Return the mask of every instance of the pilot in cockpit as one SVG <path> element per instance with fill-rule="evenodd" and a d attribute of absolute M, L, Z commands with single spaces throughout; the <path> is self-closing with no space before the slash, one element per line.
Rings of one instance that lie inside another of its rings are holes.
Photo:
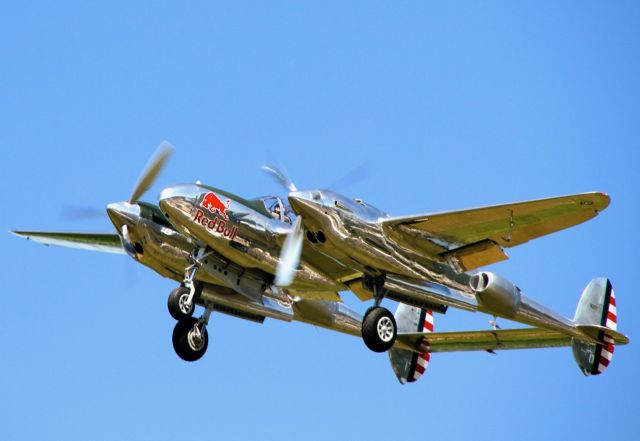
<path fill-rule="evenodd" d="M 287 214 L 285 209 L 284 216 L 282 216 L 282 206 L 281 208 L 282 203 L 278 200 L 272 207 L 271 213 L 273 218 L 280 220 L 281 220 L 287 223 L 291 223 L 291 219 L 289 215 Z"/>

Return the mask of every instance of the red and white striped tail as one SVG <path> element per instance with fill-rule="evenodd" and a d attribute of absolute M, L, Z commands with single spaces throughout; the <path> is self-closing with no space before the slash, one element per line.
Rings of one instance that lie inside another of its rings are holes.
<path fill-rule="evenodd" d="M 604 372 L 611 362 L 615 348 L 612 336 L 603 328 L 607 328 L 613 331 L 617 331 L 617 312 L 615 295 L 610 281 L 606 278 L 596 278 L 591 281 L 584 290 L 578 305 L 574 319 L 577 326 L 587 327 L 591 325 L 599 326 L 598 339 L 604 343 L 596 344 L 576 341 L 572 344 L 574 357 L 580 368 L 585 375 L 598 375 Z"/>
<path fill-rule="evenodd" d="M 406 381 L 410 382 L 415 382 L 424 374 L 428 366 L 430 359 L 430 352 L 428 352 L 429 343 L 425 337 L 422 342 L 420 348 L 422 352 L 415 354 L 415 367 L 410 370 L 410 374 Z M 434 331 L 433 310 L 423 310 L 424 314 L 423 327 L 421 331 L 426 333 L 430 333 Z"/>
<path fill-rule="evenodd" d="M 430 355 L 428 342 L 426 338 L 422 338 L 418 352 L 411 350 L 393 347 L 389 352 L 389 361 L 394 372 L 401 384 L 417 381 L 425 372 L 428 366 L 430 359 Z M 399 303 L 394 316 L 397 324 L 398 333 L 431 333 L 434 329 L 434 319 L 432 310 L 427 310 Z"/>
<path fill-rule="evenodd" d="M 606 343 L 607 344 L 597 345 L 595 356 L 599 359 L 599 361 L 592 371 L 593 375 L 601 374 L 610 364 L 615 348 L 612 337 L 605 332 L 603 338 Z M 611 288 L 607 294 L 609 298 L 608 307 L 604 308 L 602 321 L 604 326 L 615 331 L 617 330 L 617 315 L 614 290 Z M 611 287 L 610 283 L 607 285 Z"/>
<path fill-rule="evenodd" d="M 615 298 L 614 290 L 611 287 L 607 314 L 606 319 L 604 326 L 608 328 L 613 330 L 617 330 L 617 314 Z"/>

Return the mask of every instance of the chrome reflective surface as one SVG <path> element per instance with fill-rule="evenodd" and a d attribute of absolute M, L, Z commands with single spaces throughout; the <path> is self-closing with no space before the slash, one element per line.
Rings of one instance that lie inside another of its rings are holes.
<path fill-rule="evenodd" d="M 191 184 L 167 188 L 161 192 L 159 204 L 164 214 L 178 230 L 213 249 L 220 255 L 244 268 L 256 268 L 270 275 L 275 274 L 278 265 L 281 248 L 287 234 L 293 228 L 290 224 L 281 221 L 278 216 L 266 214 L 258 211 L 243 200 L 220 190 L 215 191 L 207 187 Z M 289 291 L 294 292 L 312 291 L 317 292 L 335 292 L 346 287 L 306 262 L 301 262 Z"/>
<path fill-rule="evenodd" d="M 352 199 L 328 190 L 298 190 L 284 174 L 272 169 L 272 174 L 291 191 L 288 198 L 292 213 L 277 195 L 249 201 L 222 190 L 199 184 L 190 184 L 168 187 L 160 193 L 159 207 L 138 200 L 154 181 L 169 156 L 170 148 L 164 145 L 153 157 L 134 188 L 130 201 L 108 204 L 107 212 L 119 235 L 25 233 L 20 235 L 43 242 L 119 253 L 118 236 L 130 256 L 164 276 L 182 282 L 191 252 L 199 248 L 203 262 L 195 262 L 201 270 L 196 275 L 201 295 L 197 301 L 207 308 L 259 322 L 269 317 L 287 321 L 296 320 L 359 336 L 362 316 L 340 303 L 338 291 L 347 290 L 347 283 L 375 280 L 374 289 L 386 291 L 388 297 L 422 308 L 445 311 L 447 306 L 486 313 L 525 323 L 591 343 L 597 343 L 605 331 L 622 344 L 628 341 L 625 337 L 596 323 L 574 323 L 524 295 L 513 283 L 488 271 L 472 276 L 460 272 L 506 258 L 501 248 L 516 245 L 592 218 L 609 204 L 608 195 L 593 193 L 453 212 L 395 218 L 359 199 Z M 285 239 L 291 232 L 296 213 L 304 228 L 297 237 L 304 237 L 302 257 L 291 286 L 284 289 L 272 285 Z M 478 349 L 498 338 L 498 332 L 478 331 L 456 337 L 450 348 L 459 347 L 469 340 Z M 535 331 L 535 344 L 558 344 L 567 340 Z M 514 332 L 511 345 L 523 347 L 523 331 Z M 389 320 L 378 329 L 385 338 L 390 338 Z M 413 343 L 424 338 L 420 331 L 411 336 Z"/>
<path fill-rule="evenodd" d="M 316 234 L 321 233 L 326 240 L 310 244 L 335 258 L 345 265 L 356 268 L 363 273 L 372 275 L 387 274 L 395 274 L 421 280 L 426 279 L 462 291 L 471 293 L 468 283 L 468 275 L 458 273 L 448 265 L 418 254 L 415 250 L 402 247 L 399 243 L 393 241 L 383 229 L 380 221 L 386 218 L 387 214 L 359 200 L 353 200 L 329 191 L 299 191 L 290 193 L 289 199 L 292 209 L 303 216 L 305 227 Z"/>
<path fill-rule="evenodd" d="M 315 299 L 300 298 L 293 300 L 286 296 L 286 301 L 270 298 L 271 294 L 264 290 L 265 280 L 261 279 L 264 275 L 257 271 L 245 269 L 218 256 L 213 255 L 208 257 L 203 271 L 198 272 L 197 278 L 203 285 L 200 302 L 212 306 L 215 310 L 249 320 L 261 321 L 266 317 L 287 321 L 295 320 L 358 336 L 360 335 L 361 316 L 340 302 Z M 195 245 L 193 241 L 176 231 L 135 215 L 140 213 L 140 207 L 126 203 L 126 205 L 110 204 L 111 212 L 121 228 L 125 219 L 129 227 L 129 234 L 143 245 L 144 253 L 140 256 L 139 261 L 162 275 L 182 282 L 185 267 L 188 265 L 187 257 Z"/>
<path fill-rule="evenodd" d="M 106 208 L 108 216 L 114 225 L 116 230 L 120 231 L 123 225 L 136 225 L 139 219 L 141 210 L 139 204 L 131 204 L 127 202 L 117 202 L 108 204 Z"/>

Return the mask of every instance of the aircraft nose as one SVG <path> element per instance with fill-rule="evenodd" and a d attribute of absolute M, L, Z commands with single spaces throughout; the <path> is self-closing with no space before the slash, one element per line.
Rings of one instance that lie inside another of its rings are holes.
<path fill-rule="evenodd" d="M 125 224 L 136 224 L 140 217 L 140 206 L 136 204 L 131 204 L 127 202 L 117 202 L 108 204 L 106 208 L 108 215 L 112 222 L 118 229 Z"/>
<path fill-rule="evenodd" d="M 201 188 L 194 184 L 188 184 L 184 185 L 178 185 L 166 188 L 161 191 L 159 195 L 159 205 L 162 211 L 167 215 L 173 216 L 182 211 L 188 211 L 189 205 L 194 202 L 203 191 Z"/>
<path fill-rule="evenodd" d="M 201 188 L 194 184 L 187 184 L 185 185 L 179 185 L 168 187 L 162 190 L 159 195 L 159 200 L 160 202 L 175 198 L 188 199 L 195 199 L 202 192 Z"/>

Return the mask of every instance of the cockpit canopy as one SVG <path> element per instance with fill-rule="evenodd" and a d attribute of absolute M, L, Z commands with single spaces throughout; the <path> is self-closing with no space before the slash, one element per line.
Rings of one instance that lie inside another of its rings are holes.
<path fill-rule="evenodd" d="M 291 224 L 293 219 L 295 218 L 295 214 L 291 211 L 287 204 L 277 195 L 271 195 L 262 197 L 256 199 L 262 201 L 266 210 L 270 213 L 272 217 L 286 223 Z"/>

